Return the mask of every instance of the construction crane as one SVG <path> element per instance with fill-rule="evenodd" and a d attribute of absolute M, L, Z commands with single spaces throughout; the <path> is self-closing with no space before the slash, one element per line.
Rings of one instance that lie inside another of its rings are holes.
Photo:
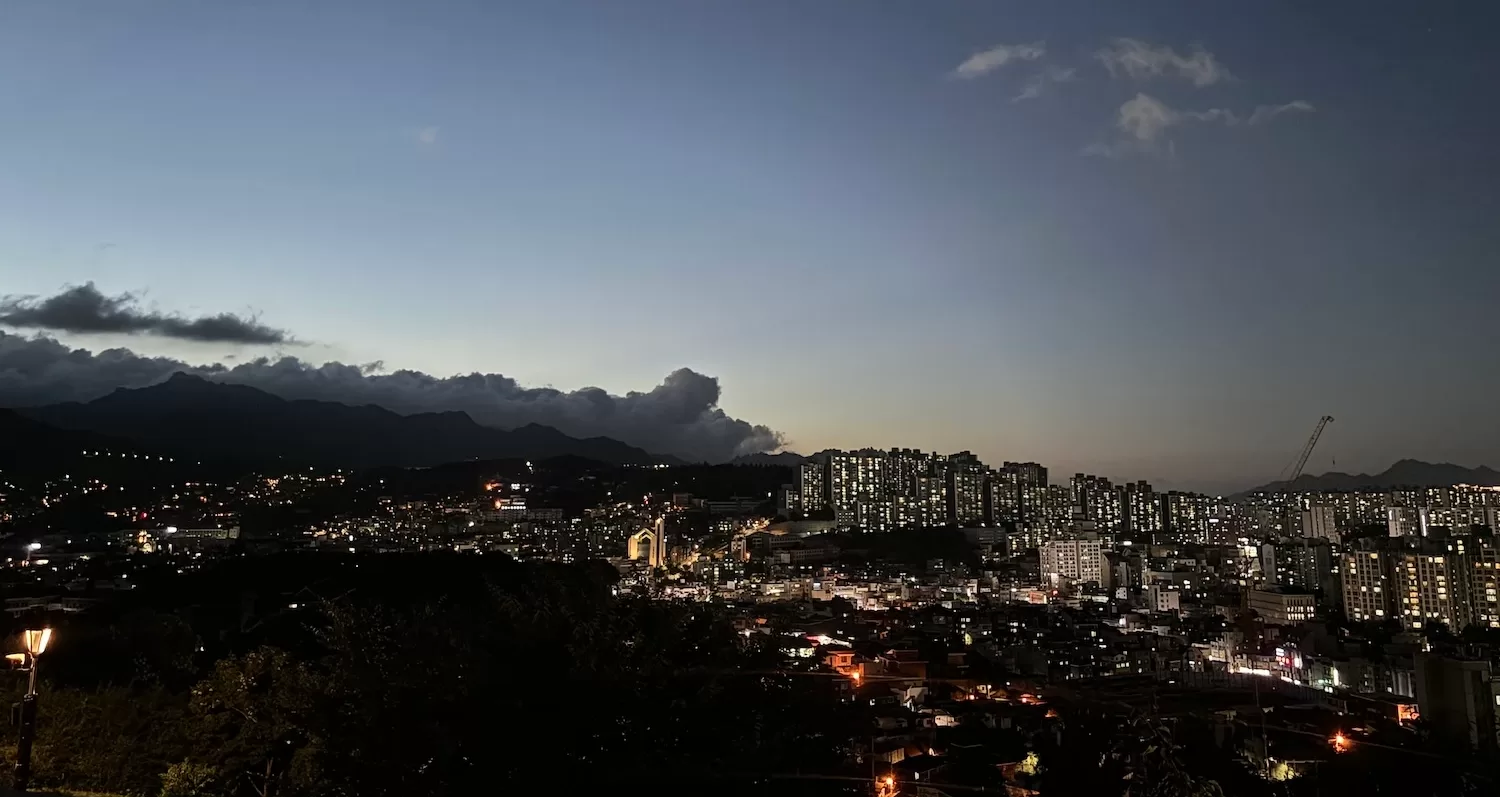
<path fill-rule="evenodd" d="M 1314 430 L 1299 455 L 1290 469 L 1289 473 L 1284 471 L 1281 481 L 1286 482 L 1294 481 L 1301 475 L 1305 466 L 1327 425 L 1334 421 L 1334 417 L 1325 415 L 1320 418 Z"/>

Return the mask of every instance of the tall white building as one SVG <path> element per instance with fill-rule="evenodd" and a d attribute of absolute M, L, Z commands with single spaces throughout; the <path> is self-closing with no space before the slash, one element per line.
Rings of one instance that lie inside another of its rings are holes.
<path fill-rule="evenodd" d="M 1393 537 L 1401 537 L 1411 539 L 1424 539 L 1428 537 L 1429 525 L 1429 510 L 1425 507 L 1401 505 L 1388 507 L 1387 512 L 1387 520 L 1388 536 Z"/>
<path fill-rule="evenodd" d="M 1303 509 L 1301 515 L 1301 534 L 1303 538 L 1325 539 L 1331 542 L 1339 542 L 1339 536 L 1336 527 L 1336 519 L 1334 507 L 1314 504 Z"/>
<path fill-rule="evenodd" d="M 1103 582 L 1106 563 L 1103 553 L 1103 542 L 1095 535 L 1075 535 L 1070 537 L 1053 539 L 1043 544 L 1040 549 L 1040 568 L 1043 578 L 1055 581 L 1065 579 L 1080 583 Z"/>

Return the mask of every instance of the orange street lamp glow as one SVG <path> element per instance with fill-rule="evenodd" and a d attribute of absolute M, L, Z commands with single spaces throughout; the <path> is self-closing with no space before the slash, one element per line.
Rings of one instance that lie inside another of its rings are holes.
<path fill-rule="evenodd" d="M 53 632 L 49 627 L 38 630 L 25 630 L 24 635 L 24 644 L 27 651 L 31 656 L 36 657 L 42 655 L 48 646 Z"/>

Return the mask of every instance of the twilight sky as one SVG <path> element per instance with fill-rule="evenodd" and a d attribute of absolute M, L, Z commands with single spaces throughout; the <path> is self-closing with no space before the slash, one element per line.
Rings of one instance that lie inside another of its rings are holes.
<path fill-rule="evenodd" d="M 287 353 L 307 362 L 373 363 L 435 375 L 501 373 L 522 385 L 649 392 L 679 367 L 719 378 L 724 439 L 764 441 L 750 423 L 780 431 L 793 449 L 900 445 L 1018 459 L 1195 489 L 1239 488 L 1274 478 L 1324 412 L 1338 417 L 1308 470 L 1379 470 L 1402 456 L 1500 466 L 1500 426 L 1492 421 L 1500 217 L 1497 13 L 1488 4 L 1448 2 L 1004 2 L 1000 0 L 675 0 L 112 2 L 17 0 L 0 9 L 0 287 L 13 336 L 41 332 L 67 345 L 229 365 Z M 35 324 L 39 301 L 90 281 L 106 299 L 131 291 L 146 321 L 103 333 Z M 290 335 L 294 343 L 205 343 L 188 321 L 226 313 Z M 695 403 L 675 404 L 682 378 L 636 402 L 659 418 L 713 407 L 711 380 L 690 383 Z M 0 370 L 13 404 L 34 377 L 15 354 Z"/>

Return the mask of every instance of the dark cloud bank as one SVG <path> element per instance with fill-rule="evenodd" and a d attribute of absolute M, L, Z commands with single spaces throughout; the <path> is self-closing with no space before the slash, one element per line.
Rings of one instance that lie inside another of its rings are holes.
<path fill-rule="evenodd" d="M 469 413 L 477 422 L 510 429 L 533 422 L 552 426 L 577 437 L 605 435 L 651 451 L 696 460 L 723 461 L 739 455 L 776 449 L 781 437 L 770 428 L 730 417 L 717 407 L 721 391 L 717 379 L 684 368 L 673 372 L 652 391 L 616 396 L 596 387 L 564 392 L 548 388 L 525 388 L 501 374 L 473 374 L 440 378 L 410 370 L 379 374 L 379 368 L 330 362 L 318 367 L 294 357 L 194 366 L 171 358 L 142 356 L 122 347 L 100 351 L 72 349 L 48 337 L 26 337 L 0 332 L 0 406 L 20 407 L 67 401 L 89 401 L 120 387 L 140 387 L 163 381 L 176 371 L 187 371 L 219 381 L 249 385 L 288 399 L 320 399 L 352 404 L 375 404 L 403 414 L 430 411 L 457 410 Z M 44 326 L 36 320 L 68 320 L 45 308 L 59 296 L 39 302 L 0 308 L 0 313 L 44 313 L 25 326 Z M 131 329 L 46 326 L 78 332 L 129 331 L 165 334 L 170 325 L 155 324 Z M 194 325 L 206 320 L 144 314 L 127 305 L 124 312 L 132 318 L 173 319 Z M 63 292 L 93 291 L 90 285 Z M 108 312 L 85 318 L 108 318 Z M 190 339 L 222 341 L 220 337 Z"/>
<path fill-rule="evenodd" d="M 51 297 L 9 296 L 0 299 L 0 326 L 79 333 L 148 334 L 191 341 L 250 344 L 292 344 L 296 342 L 286 331 L 261 324 L 254 318 L 225 313 L 191 318 L 176 314 L 165 314 L 141 308 L 135 295 L 127 292 L 114 296 L 105 296 L 92 281 L 80 286 L 67 286 Z"/>

